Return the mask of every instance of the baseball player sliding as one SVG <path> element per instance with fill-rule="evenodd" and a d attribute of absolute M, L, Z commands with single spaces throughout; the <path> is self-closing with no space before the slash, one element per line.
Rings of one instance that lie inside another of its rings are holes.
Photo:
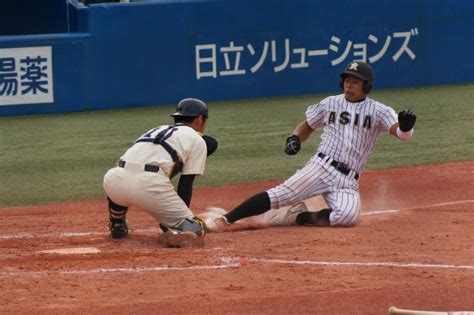
<path fill-rule="evenodd" d="M 129 207 L 134 206 L 144 209 L 158 221 L 164 232 L 160 236 L 159 240 L 161 244 L 171 247 L 202 246 L 206 228 L 202 220 L 193 214 L 189 207 L 191 200 L 195 176 L 203 174 L 207 157 L 217 149 L 217 141 L 210 136 L 201 136 L 205 129 L 208 116 L 208 109 L 205 103 L 197 99 L 187 98 L 179 102 L 176 112 L 171 115 L 174 119 L 174 124 L 161 126 L 151 129 L 141 136 L 135 142 L 118 161 L 117 166 L 109 170 L 104 177 L 103 186 L 107 194 L 109 217 L 109 229 L 113 238 L 119 239 L 125 237 L 128 233 L 128 226 L 126 216 Z M 176 192 L 170 179 L 181 172 L 181 174 Z"/>
<path fill-rule="evenodd" d="M 286 140 L 285 153 L 291 155 L 297 154 L 301 147 L 301 143 L 307 140 L 313 131 L 318 128 L 323 128 L 320 143 L 315 154 L 303 167 L 280 185 L 252 196 L 227 214 L 205 220 L 209 230 L 215 232 L 228 230 L 231 224 L 241 219 L 261 214 L 272 208 L 276 209 L 295 204 L 311 197 L 322 195 L 328 207 L 316 212 L 303 211 L 295 216 L 296 223 L 301 225 L 324 226 L 354 226 L 358 219 L 361 206 L 358 180 L 378 137 L 384 131 L 404 141 L 412 138 L 416 117 L 415 113 L 408 109 L 396 114 L 392 108 L 367 97 L 372 88 L 374 73 L 370 65 L 364 62 L 355 61 L 350 63 L 340 75 L 340 85 L 344 94 L 328 97 L 317 104 L 309 106 L 306 111 L 306 117 Z"/>
<path fill-rule="evenodd" d="M 213 229 L 208 231 L 211 232 L 238 231 L 243 230 L 260 229 L 279 226 L 291 226 L 296 225 L 296 218 L 300 213 L 317 210 L 327 206 L 324 200 L 321 196 L 318 196 L 298 203 L 297 204 L 283 207 L 278 209 L 271 209 L 261 214 L 244 218 L 232 224 L 226 226 L 225 230 L 219 230 Z M 199 217 L 207 222 L 226 214 L 228 212 L 222 208 L 214 207 L 208 207 L 205 211 L 199 214 Z"/>

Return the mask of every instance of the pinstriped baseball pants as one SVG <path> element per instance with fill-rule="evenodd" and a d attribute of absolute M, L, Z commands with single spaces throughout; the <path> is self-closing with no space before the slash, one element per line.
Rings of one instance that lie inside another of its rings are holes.
<path fill-rule="evenodd" d="M 359 183 L 354 178 L 353 171 L 348 175 L 343 174 L 330 165 L 333 160 L 329 157 L 322 158 L 314 156 L 299 170 L 295 174 L 279 185 L 266 191 L 270 198 L 272 208 L 280 208 L 285 206 L 292 205 L 318 195 L 322 195 L 329 207 L 333 210 L 330 215 L 330 222 L 331 226 L 352 226 L 356 224 L 360 213 L 361 203 L 359 192 Z"/>

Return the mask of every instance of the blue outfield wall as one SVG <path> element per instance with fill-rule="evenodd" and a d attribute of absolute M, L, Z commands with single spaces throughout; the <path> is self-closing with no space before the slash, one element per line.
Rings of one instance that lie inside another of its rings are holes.
<path fill-rule="evenodd" d="M 474 0 L 416 0 L 380 1 L 364 0 L 328 2 L 311 0 L 233 1 L 173 1 L 97 4 L 86 7 L 79 6 L 70 0 L 68 15 L 70 33 L 51 35 L 23 36 L 0 36 L 0 115 L 12 115 L 77 111 L 172 104 L 184 97 L 198 97 L 207 101 L 306 94 L 338 91 L 338 75 L 347 63 L 355 59 L 370 62 L 376 71 L 375 88 L 389 88 L 474 81 Z M 18 73 L 17 94 L 29 94 L 16 99 L 12 87 L 6 88 L 6 78 L 12 84 L 14 69 Z M 47 62 L 34 64 L 34 57 L 42 54 Z M 36 51 L 23 49 L 28 47 L 51 47 L 51 52 L 45 48 Z M 47 68 L 53 68 L 50 76 L 37 74 Z M 41 96 L 40 103 L 34 100 Z"/>

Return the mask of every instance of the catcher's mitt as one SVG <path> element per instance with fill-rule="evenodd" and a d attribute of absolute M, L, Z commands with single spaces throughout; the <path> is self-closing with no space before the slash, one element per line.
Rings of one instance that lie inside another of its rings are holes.
<path fill-rule="evenodd" d="M 203 135 L 202 137 L 206 143 L 207 149 L 207 156 L 209 156 L 214 153 L 217 149 L 218 147 L 218 143 L 216 139 L 208 135 Z"/>

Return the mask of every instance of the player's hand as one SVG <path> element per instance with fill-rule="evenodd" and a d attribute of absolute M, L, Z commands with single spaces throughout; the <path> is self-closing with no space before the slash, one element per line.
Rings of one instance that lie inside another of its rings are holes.
<path fill-rule="evenodd" d="M 289 155 L 294 155 L 298 153 L 300 151 L 301 147 L 301 142 L 298 136 L 296 135 L 290 135 L 286 140 L 284 152 Z"/>
<path fill-rule="evenodd" d="M 415 112 L 409 109 L 406 109 L 399 112 L 398 117 L 399 127 L 402 132 L 406 132 L 412 129 L 415 124 L 417 116 L 416 116 Z"/>

